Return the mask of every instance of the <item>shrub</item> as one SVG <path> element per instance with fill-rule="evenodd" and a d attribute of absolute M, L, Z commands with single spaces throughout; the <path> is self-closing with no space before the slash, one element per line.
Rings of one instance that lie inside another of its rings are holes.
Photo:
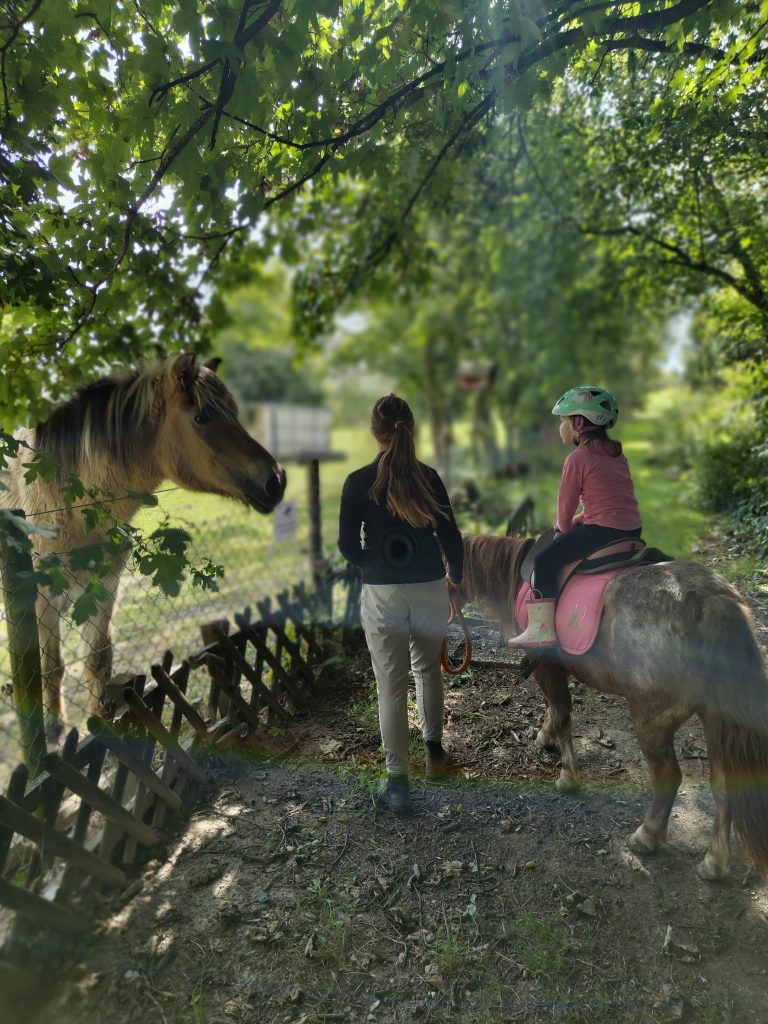
<path fill-rule="evenodd" d="M 699 455 L 698 478 L 700 499 L 706 509 L 732 517 L 736 525 L 756 538 L 761 552 L 768 552 L 768 443 L 756 430 L 735 435 L 730 439 L 705 446 Z"/>

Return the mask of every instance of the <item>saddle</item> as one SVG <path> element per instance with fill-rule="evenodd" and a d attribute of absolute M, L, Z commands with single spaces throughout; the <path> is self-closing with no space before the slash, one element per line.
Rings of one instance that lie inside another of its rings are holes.
<path fill-rule="evenodd" d="M 559 593 L 563 590 L 573 574 L 583 575 L 600 573 L 613 569 L 623 568 L 643 562 L 647 553 L 647 549 L 645 541 L 637 537 L 616 538 L 609 544 L 596 548 L 583 558 L 567 564 L 561 570 L 559 577 Z M 555 536 L 555 529 L 548 529 L 537 538 L 524 560 L 521 569 L 522 580 L 532 583 L 534 567 L 534 561 L 538 554 L 551 543 Z"/>
<path fill-rule="evenodd" d="M 560 573 L 555 616 L 555 628 L 561 650 L 569 654 L 580 655 L 589 651 L 595 640 L 602 616 L 604 593 L 608 584 L 619 571 L 639 565 L 673 560 L 657 548 L 646 547 L 645 542 L 636 537 L 621 538 L 592 552 L 584 558 L 564 566 Z M 549 530 L 539 537 L 524 560 L 521 571 L 524 580 L 516 596 L 515 616 L 519 629 L 525 629 L 528 619 L 527 604 L 533 597 L 531 585 L 534 557 L 554 538 L 554 530 Z"/>

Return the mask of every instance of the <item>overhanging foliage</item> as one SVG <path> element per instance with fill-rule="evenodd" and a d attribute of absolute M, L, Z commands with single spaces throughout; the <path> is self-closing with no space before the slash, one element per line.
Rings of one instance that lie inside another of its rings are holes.
<path fill-rule="evenodd" d="M 4 416 L 34 416 L 52 398 L 105 363 L 131 361 L 157 344 L 170 348 L 204 339 L 212 288 L 230 273 L 243 249 L 296 251 L 297 238 L 281 235 L 279 221 L 265 222 L 266 212 L 319 182 L 344 175 L 361 178 L 385 204 L 372 202 L 368 226 L 372 244 L 360 271 L 381 261 L 407 233 L 412 211 L 438 182 L 449 158 L 488 118 L 523 110 L 570 66 L 598 67 L 613 52 L 677 54 L 683 66 L 704 66 L 715 82 L 722 66 L 755 76 L 763 69 L 764 53 L 757 45 L 766 6 L 723 0 L 651 0 L 639 3 L 508 2 L 485 4 L 424 0 L 371 2 L 217 0 L 199 7 L 195 0 L 145 0 L 142 4 L 69 0 L 8 0 L 0 32 L 2 107 L 0 226 L 3 234 L 0 410 Z"/>

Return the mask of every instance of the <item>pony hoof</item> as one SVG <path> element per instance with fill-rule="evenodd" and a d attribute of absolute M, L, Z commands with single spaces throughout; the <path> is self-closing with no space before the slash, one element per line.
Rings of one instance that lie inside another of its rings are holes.
<path fill-rule="evenodd" d="M 628 836 L 626 841 L 629 848 L 633 853 L 643 855 L 648 855 L 656 853 L 660 849 L 662 844 L 657 840 L 650 836 L 643 825 L 633 833 Z"/>
<path fill-rule="evenodd" d="M 572 775 L 564 773 L 561 773 L 555 784 L 556 789 L 563 794 L 573 794 L 578 792 L 580 788 L 579 781 Z"/>
<path fill-rule="evenodd" d="M 710 882 L 717 882 L 724 881 L 729 875 L 729 869 L 721 864 L 709 851 L 697 867 L 697 874 L 700 879 Z"/>
<path fill-rule="evenodd" d="M 534 741 L 534 745 L 537 749 L 546 750 L 558 749 L 558 744 L 557 740 L 552 738 L 542 729 L 540 729 Z"/>

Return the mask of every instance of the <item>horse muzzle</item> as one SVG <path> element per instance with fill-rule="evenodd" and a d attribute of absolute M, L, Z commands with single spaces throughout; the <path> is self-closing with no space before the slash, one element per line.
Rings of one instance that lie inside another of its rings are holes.
<path fill-rule="evenodd" d="M 243 494 L 246 502 L 262 514 L 270 514 L 284 496 L 287 480 L 285 470 L 277 463 L 275 468 L 264 483 L 251 481 L 247 481 L 243 488 Z"/>

